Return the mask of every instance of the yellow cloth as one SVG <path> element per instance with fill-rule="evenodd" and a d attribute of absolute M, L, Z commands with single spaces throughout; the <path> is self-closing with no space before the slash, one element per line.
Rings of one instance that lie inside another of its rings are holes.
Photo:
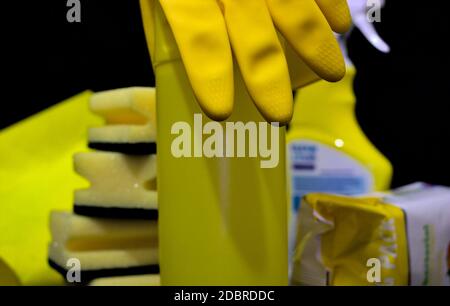
<path fill-rule="evenodd" d="M 100 124 L 101 120 L 89 112 L 88 103 L 91 93 L 86 91 L 59 104 L 14 125 L 0 132 L 0 257 L 9 264 L 24 285 L 49 285 L 62 283 L 62 278 L 47 265 L 47 249 L 50 238 L 48 226 L 49 214 L 51 210 L 72 210 L 73 189 L 85 187 L 86 183 L 72 171 L 72 156 L 75 152 L 86 150 L 87 128 L 91 125 Z"/>
<path fill-rule="evenodd" d="M 20 283 L 16 275 L 15 274 L 7 264 L 0 257 L 0 286 L 15 286 L 20 285 Z"/>
<path fill-rule="evenodd" d="M 186 72 L 197 100 L 203 111 L 212 119 L 223 120 L 229 117 L 233 111 L 234 89 L 233 53 L 236 59 L 248 91 L 256 106 L 266 120 L 287 123 L 292 117 L 292 90 L 288 64 L 277 29 L 299 57 L 320 77 L 329 81 L 337 81 L 345 75 L 345 63 L 332 30 L 343 33 L 351 26 L 351 17 L 345 0 L 299 0 L 295 1 L 275 0 L 141 0 L 144 23 L 154 66 L 157 66 L 168 59 L 159 57 L 155 44 L 154 29 L 154 9 L 160 4 L 175 38 Z M 173 50 L 165 50 L 171 54 Z"/>

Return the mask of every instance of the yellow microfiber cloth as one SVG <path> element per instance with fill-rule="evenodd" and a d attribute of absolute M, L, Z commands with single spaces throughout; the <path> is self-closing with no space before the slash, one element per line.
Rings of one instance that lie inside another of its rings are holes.
<path fill-rule="evenodd" d="M 7 264 L 0 257 L 0 286 L 15 286 L 20 285 L 20 283 L 16 275 L 15 274 Z"/>
<path fill-rule="evenodd" d="M 87 150 L 87 130 L 89 126 L 101 124 L 101 119 L 90 113 L 88 105 L 92 92 L 86 91 L 5 129 L 0 132 L 0 257 L 4 259 L 16 273 L 23 285 L 54 285 L 63 283 L 62 278 L 47 265 L 47 248 L 50 241 L 50 234 L 48 228 L 48 221 L 51 210 L 71 210 L 73 202 L 73 189 L 86 187 L 87 183 L 72 170 L 72 156 L 75 152 Z"/>

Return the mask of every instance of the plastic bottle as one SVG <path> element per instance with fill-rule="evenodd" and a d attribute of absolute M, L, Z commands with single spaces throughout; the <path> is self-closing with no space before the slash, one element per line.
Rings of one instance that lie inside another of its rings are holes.
<path fill-rule="evenodd" d="M 351 195 L 362 194 L 375 191 L 388 190 L 392 175 L 392 167 L 389 161 L 379 152 L 362 131 L 355 117 L 355 104 L 356 100 L 353 90 L 353 81 L 357 71 L 346 55 L 347 73 L 341 82 L 333 83 L 321 81 L 298 91 L 295 98 L 294 116 L 287 134 L 287 167 L 290 215 L 290 235 L 289 242 L 291 256 L 295 243 L 295 239 L 297 214 L 301 199 L 305 194 L 313 192 L 321 192 Z M 389 47 L 378 35 L 373 26 L 367 19 L 365 1 L 361 0 L 348 0 L 355 25 L 377 49 L 383 52 L 389 52 Z M 347 54 L 345 42 L 347 37 L 342 36 L 338 38 L 345 55 Z"/>
<path fill-rule="evenodd" d="M 288 255 L 287 230 L 285 159 L 281 158 L 277 167 L 264 169 L 260 165 L 261 158 L 248 157 L 236 158 L 176 158 L 171 152 L 171 126 L 177 122 L 185 122 L 194 127 L 194 115 L 202 113 L 194 96 L 172 34 L 161 10 L 157 6 L 155 20 L 155 53 L 153 58 L 157 89 L 157 118 L 159 235 L 161 285 L 288 285 Z M 229 122 L 264 122 L 247 93 L 242 80 L 237 76 L 235 83 L 235 105 L 233 114 L 222 126 Z M 280 127 L 278 137 L 280 158 L 285 156 L 285 129 Z M 153 37 L 145 23 L 152 21 L 142 6 L 148 44 L 152 43 Z M 203 125 L 211 121 L 203 115 Z"/>

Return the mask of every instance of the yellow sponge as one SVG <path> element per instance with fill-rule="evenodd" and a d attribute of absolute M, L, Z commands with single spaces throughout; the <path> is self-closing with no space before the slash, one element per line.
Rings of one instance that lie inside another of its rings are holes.
<path fill-rule="evenodd" d="M 74 204 L 74 212 L 78 214 L 101 217 L 125 218 L 156 219 L 158 215 L 157 208 L 156 175 L 156 155 L 132 156 L 110 152 L 88 152 L 86 153 L 79 153 L 74 156 L 74 164 L 76 172 L 88 180 L 91 184 L 89 188 L 75 191 Z"/>
<path fill-rule="evenodd" d="M 100 277 L 159 273 L 158 248 L 158 236 L 157 225 L 156 221 L 132 220 L 115 220 L 90 218 L 69 213 L 56 211 L 51 214 L 50 228 L 53 239 L 49 247 L 49 264 L 64 276 L 71 267 L 72 259 L 78 260 L 82 281 L 85 282 Z"/>
<path fill-rule="evenodd" d="M 90 108 L 92 112 L 102 117 L 105 121 L 105 126 L 90 128 L 88 133 L 89 141 L 89 147 L 100 150 L 115 151 L 130 154 L 152 154 L 156 153 L 156 121 L 155 98 L 155 89 L 147 87 L 133 87 L 110 90 L 97 93 L 92 96 L 90 102 Z"/>
<path fill-rule="evenodd" d="M 160 274 L 147 274 L 149 275 L 144 275 L 122 276 L 118 277 L 100 278 L 94 280 L 88 285 L 93 286 L 160 286 Z"/>

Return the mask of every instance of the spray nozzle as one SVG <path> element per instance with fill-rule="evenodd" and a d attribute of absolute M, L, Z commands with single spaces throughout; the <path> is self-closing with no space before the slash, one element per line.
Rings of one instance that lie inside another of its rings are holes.
<path fill-rule="evenodd" d="M 390 49 L 389 45 L 380 37 L 376 30 L 374 26 L 374 22 L 380 22 L 380 9 L 384 6 L 385 2 L 384 0 L 348 0 L 348 3 L 351 13 L 355 27 L 358 28 L 365 37 L 375 48 L 384 53 L 388 53 Z"/>

